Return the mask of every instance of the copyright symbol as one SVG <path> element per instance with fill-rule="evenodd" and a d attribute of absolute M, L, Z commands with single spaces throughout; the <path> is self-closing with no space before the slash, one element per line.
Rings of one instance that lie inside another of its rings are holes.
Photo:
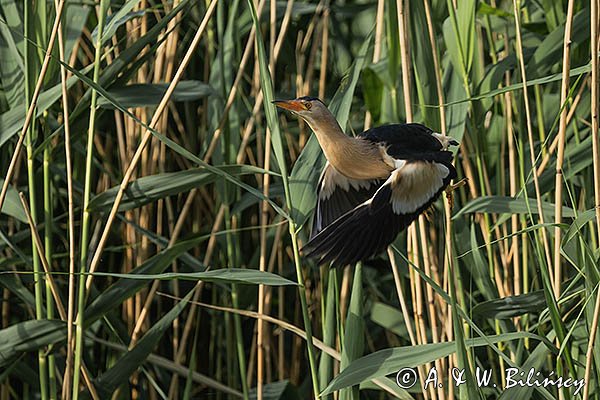
<path fill-rule="evenodd" d="M 399 387 L 404 389 L 408 389 L 413 387 L 416 383 L 418 379 L 416 370 L 412 368 L 404 368 L 397 372 L 396 378 L 396 382 Z"/>

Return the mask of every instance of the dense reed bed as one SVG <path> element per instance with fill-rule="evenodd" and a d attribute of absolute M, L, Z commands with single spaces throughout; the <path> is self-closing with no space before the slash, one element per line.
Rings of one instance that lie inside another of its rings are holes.
<path fill-rule="evenodd" d="M 227 399 L 360 399 L 553 399 L 600 398 L 600 349 L 596 332 L 600 313 L 600 165 L 598 129 L 598 1 L 287 0 L 169 0 L 27 1 L 0 1 L 0 168 L 2 175 L 0 230 L 0 399 Z M 308 237 L 317 181 L 325 159 L 310 129 L 292 116 L 278 113 L 271 100 L 317 95 L 328 105 L 348 135 L 386 123 L 418 121 L 461 142 L 454 159 L 462 182 L 400 236 L 385 254 L 373 261 L 334 270 L 305 260 L 299 250 Z"/>

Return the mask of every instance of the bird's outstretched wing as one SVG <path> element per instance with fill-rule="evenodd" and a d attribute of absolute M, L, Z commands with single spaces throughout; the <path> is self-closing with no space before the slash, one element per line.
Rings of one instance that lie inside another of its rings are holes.
<path fill-rule="evenodd" d="M 360 137 L 375 142 L 383 142 L 391 145 L 391 150 L 390 154 L 395 154 L 403 152 L 407 152 L 412 153 L 426 151 L 438 151 L 442 150 L 442 144 L 436 137 L 432 135 L 433 130 L 421 124 L 415 123 L 408 123 L 406 124 L 389 124 L 371 128 L 359 134 Z"/>
<path fill-rule="evenodd" d="M 443 136 L 435 132 L 431 129 L 421 124 L 415 123 L 409 123 L 407 124 L 390 124 L 372 128 L 361 133 L 359 137 L 372 142 L 384 144 L 387 148 L 387 153 L 395 159 L 408 160 L 424 160 L 433 161 L 437 160 L 441 151 L 447 150 L 449 145 L 459 145 L 454 139 L 448 136 Z"/>
<path fill-rule="evenodd" d="M 375 180 L 360 180 L 348 178 L 338 172 L 332 165 L 327 162 L 320 177 L 318 185 L 318 196 L 317 203 L 313 218 L 313 222 L 311 232 L 311 239 L 326 227 L 341 216 L 372 197 L 383 181 Z"/>
<path fill-rule="evenodd" d="M 452 179 L 456 177 L 456 169 L 451 165 L 452 153 L 438 150 L 434 160 L 408 160 L 398 162 L 398 168 L 392 172 L 390 176 L 377 190 L 372 197 L 352 209 L 331 223 L 323 227 L 302 249 L 304 255 L 314 259 L 320 264 L 331 262 L 335 267 L 366 260 L 380 253 L 394 240 L 398 233 L 404 229 L 435 201 Z"/>

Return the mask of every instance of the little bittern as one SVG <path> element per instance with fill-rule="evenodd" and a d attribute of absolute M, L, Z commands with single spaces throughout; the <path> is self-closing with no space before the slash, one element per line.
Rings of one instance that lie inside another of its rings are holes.
<path fill-rule="evenodd" d="M 318 185 L 318 198 L 309 242 L 302 249 L 303 254 L 323 264 L 329 262 L 336 266 L 351 264 L 371 258 L 386 249 L 403 230 L 434 202 L 457 175 L 452 163 L 453 155 L 447 150 L 449 145 L 459 145 L 454 139 L 436 133 L 421 124 L 391 124 L 370 129 L 354 137 L 346 136 L 335 118 L 320 99 L 311 97 L 301 97 L 294 100 L 274 101 L 275 105 L 291 112 L 306 121 L 315 134 L 327 160 Z"/>

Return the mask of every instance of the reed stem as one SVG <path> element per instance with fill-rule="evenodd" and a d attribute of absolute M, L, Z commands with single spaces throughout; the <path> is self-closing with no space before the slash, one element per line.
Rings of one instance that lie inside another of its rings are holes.
<path fill-rule="evenodd" d="M 97 91 L 92 88 L 90 104 L 90 112 L 87 136 L 87 141 L 83 198 L 83 207 L 81 223 L 81 231 L 78 292 L 77 305 L 78 314 L 75 322 L 76 326 L 72 396 L 74 400 L 78 400 L 80 381 L 80 369 L 82 362 L 83 350 L 84 323 L 83 318 L 86 298 L 85 287 L 89 246 L 90 248 L 89 238 L 91 219 L 91 213 L 88 208 L 92 190 L 92 164 L 94 156 L 94 138 L 96 127 L 96 119 L 98 95 Z M 93 81 L 95 85 L 99 83 L 103 45 L 102 44 L 106 14 L 111 0 L 101 0 L 97 11 L 98 17 L 97 36 L 95 44 L 95 50 L 93 74 Z"/>

